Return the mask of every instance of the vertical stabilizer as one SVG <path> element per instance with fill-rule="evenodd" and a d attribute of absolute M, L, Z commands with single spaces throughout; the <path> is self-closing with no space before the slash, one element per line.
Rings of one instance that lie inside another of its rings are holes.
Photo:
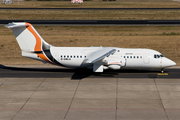
<path fill-rule="evenodd" d="M 50 61 L 52 55 L 50 53 L 50 45 L 46 42 L 43 39 L 34 28 L 30 23 L 22 22 L 14 22 L 12 23 L 7 24 L 9 25 L 5 25 L 5 27 L 10 28 L 11 28 L 21 49 L 22 51 L 22 56 L 29 57 L 35 59 L 37 59 L 43 61 L 52 63 L 51 59 Z M 48 54 L 48 55 L 46 54 L 47 52 Z"/>
<path fill-rule="evenodd" d="M 10 23 L 4 27 L 11 28 L 21 49 L 23 51 L 42 51 L 42 45 L 43 43 L 48 45 L 50 44 L 47 44 L 34 28 L 30 23 L 20 22 L 16 23 Z"/>

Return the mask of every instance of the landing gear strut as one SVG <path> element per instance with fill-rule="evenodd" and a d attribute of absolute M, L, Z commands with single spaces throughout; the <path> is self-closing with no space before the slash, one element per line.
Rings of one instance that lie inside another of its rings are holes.
<path fill-rule="evenodd" d="M 164 73 L 164 69 L 161 69 L 161 73 Z"/>

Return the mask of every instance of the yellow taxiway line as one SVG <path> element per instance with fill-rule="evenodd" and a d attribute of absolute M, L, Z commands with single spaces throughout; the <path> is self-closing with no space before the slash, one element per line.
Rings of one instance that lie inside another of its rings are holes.
<path fill-rule="evenodd" d="M 168 75 L 168 73 L 158 73 L 158 75 Z"/>

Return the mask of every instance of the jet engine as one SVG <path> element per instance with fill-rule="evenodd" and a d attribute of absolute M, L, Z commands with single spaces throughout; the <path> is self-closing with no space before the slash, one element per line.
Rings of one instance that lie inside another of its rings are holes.
<path fill-rule="evenodd" d="M 109 69 L 118 70 L 122 67 L 121 66 L 117 64 L 112 64 L 108 66 Z"/>
<path fill-rule="evenodd" d="M 123 59 L 119 59 L 121 60 L 107 60 L 105 65 L 107 66 L 104 66 L 104 69 L 107 69 L 118 70 L 122 67 L 120 66 L 125 66 L 125 60 Z"/>

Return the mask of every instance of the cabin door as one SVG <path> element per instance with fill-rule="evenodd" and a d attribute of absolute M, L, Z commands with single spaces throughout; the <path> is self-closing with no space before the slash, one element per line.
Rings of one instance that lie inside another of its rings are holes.
<path fill-rule="evenodd" d="M 143 57 L 143 60 L 145 64 L 148 64 L 150 62 L 150 58 L 148 53 L 145 53 Z"/>

